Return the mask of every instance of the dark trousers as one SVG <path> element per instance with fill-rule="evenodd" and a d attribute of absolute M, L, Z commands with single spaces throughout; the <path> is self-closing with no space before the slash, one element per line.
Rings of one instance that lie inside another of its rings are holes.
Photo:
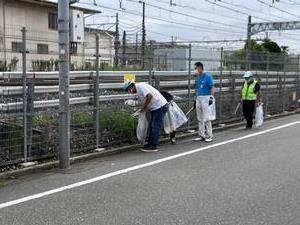
<path fill-rule="evenodd" d="M 151 112 L 151 118 L 149 126 L 149 134 L 148 145 L 151 147 L 157 147 L 159 140 L 160 131 L 162 127 L 163 124 L 163 120 L 164 116 L 168 109 L 168 104 L 166 104 L 166 105 L 156 110 L 152 111 Z"/>
<path fill-rule="evenodd" d="M 252 128 L 253 122 L 253 117 L 255 109 L 256 101 L 254 100 L 243 100 L 243 113 L 245 120 L 246 118 L 247 123 L 246 127 L 248 128 Z"/>

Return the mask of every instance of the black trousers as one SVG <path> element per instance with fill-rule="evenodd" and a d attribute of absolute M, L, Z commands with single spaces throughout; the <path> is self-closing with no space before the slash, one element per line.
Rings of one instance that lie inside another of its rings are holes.
<path fill-rule="evenodd" d="M 246 118 L 247 123 L 246 127 L 248 128 L 252 128 L 253 123 L 253 119 L 254 111 L 255 111 L 256 101 L 254 100 L 243 100 L 243 113 L 245 120 Z"/>

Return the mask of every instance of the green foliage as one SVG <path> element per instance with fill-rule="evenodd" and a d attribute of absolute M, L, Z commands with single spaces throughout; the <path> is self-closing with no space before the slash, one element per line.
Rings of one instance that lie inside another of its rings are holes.
<path fill-rule="evenodd" d="M 11 60 L 9 64 L 8 62 L 8 65 L 6 60 L 0 60 L 0 71 L 15 71 L 17 67 L 17 64 L 19 60 L 15 57 L 12 59 Z"/>
<path fill-rule="evenodd" d="M 139 71 L 144 70 L 140 67 L 135 65 L 123 66 L 114 67 L 107 63 L 101 63 L 100 68 L 101 71 Z"/>
<path fill-rule="evenodd" d="M 58 118 L 56 117 L 45 115 L 35 115 L 33 118 L 34 125 L 41 127 L 54 126 L 58 126 Z"/>
<path fill-rule="evenodd" d="M 120 133 L 127 135 L 132 139 L 135 133 L 135 130 L 137 126 L 137 120 L 133 118 L 129 112 L 123 111 L 106 111 L 101 113 L 101 120 L 100 124 L 102 129 L 106 129 L 113 133 L 119 134 Z"/>
<path fill-rule="evenodd" d="M 71 124 L 77 126 L 88 126 L 93 125 L 93 116 L 89 113 L 85 112 L 81 112 L 79 113 L 75 113 L 71 115 Z"/>
<path fill-rule="evenodd" d="M 269 39 L 265 39 L 261 45 L 262 47 L 262 51 L 264 51 L 276 53 L 282 53 L 282 50 L 277 43 L 272 41 Z"/>
<path fill-rule="evenodd" d="M 284 57 L 288 52 L 288 47 L 286 46 L 279 47 L 277 43 L 269 39 L 265 39 L 262 43 L 259 43 L 255 40 L 251 40 L 250 47 L 250 52 L 251 68 L 257 70 L 266 70 L 267 65 L 266 60 L 267 62 L 267 53 L 269 53 L 269 69 L 274 70 L 282 70 L 284 62 Z M 227 69 L 242 70 L 246 70 L 246 44 L 244 48 L 233 52 L 229 54 L 224 57 L 225 62 L 225 66 Z"/>
<path fill-rule="evenodd" d="M 45 72 L 50 71 L 58 71 L 58 60 L 51 59 L 49 60 L 34 60 L 31 62 L 33 71 L 41 71 Z"/>

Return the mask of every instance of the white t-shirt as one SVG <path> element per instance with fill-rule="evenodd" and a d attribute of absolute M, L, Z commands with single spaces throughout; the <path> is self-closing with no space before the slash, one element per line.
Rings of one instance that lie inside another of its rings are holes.
<path fill-rule="evenodd" d="M 153 96 L 151 101 L 149 105 L 148 106 L 150 111 L 153 111 L 158 109 L 167 104 L 167 102 L 165 98 L 161 95 L 159 91 L 150 85 L 146 83 L 136 83 L 135 86 L 137 91 L 137 95 L 140 101 L 141 101 L 143 105 L 145 101 L 145 97 L 150 93 Z"/>

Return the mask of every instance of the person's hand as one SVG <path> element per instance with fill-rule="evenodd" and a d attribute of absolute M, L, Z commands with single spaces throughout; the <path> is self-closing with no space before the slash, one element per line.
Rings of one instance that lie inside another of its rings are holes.
<path fill-rule="evenodd" d="M 262 100 L 261 99 L 257 99 L 256 102 L 256 107 L 257 107 L 261 105 L 262 105 Z"/>
<path fill-rule="evenodd" d="M 212 96 L 210 96 L 209 102 L 209 106 L 212 105 L 214 101 L 214 97 Z"/>
<path fill-rule="evenodd" d="M 138 110 L 134 113 L 130 115 L 135 118 L 140 117 L 138 116 L 142 113 L 140 112 L 142 111 Z"/>

